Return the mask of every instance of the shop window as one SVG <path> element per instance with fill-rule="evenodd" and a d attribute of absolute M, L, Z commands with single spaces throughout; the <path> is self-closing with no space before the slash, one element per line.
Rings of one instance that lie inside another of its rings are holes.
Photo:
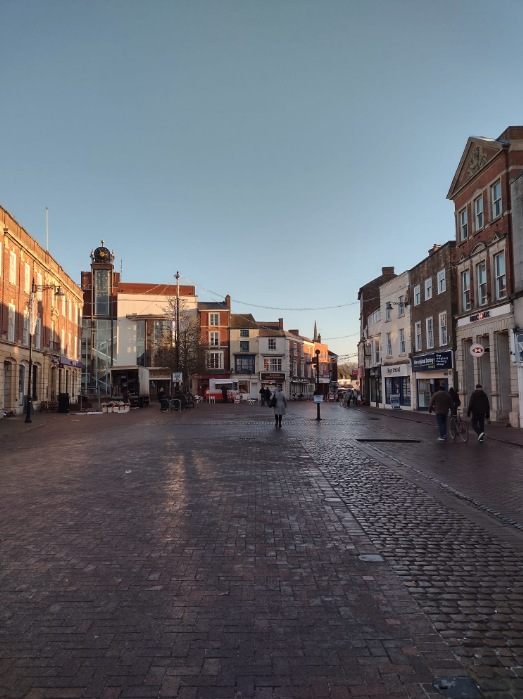
<path fill-rule="evenodd" d="M 404 377 L 402 380 L 402 390 L 401 403 L 406 406 L 411 406 L 411 381 L 410 377 Z"/>
<path fill-rule="evenodd" d="M 26 378 L 26 368 L 24 364 L 19 364 L 19 372 L 18 395 L 18 403 L 21 407 L 24 403 L 24 398 Z"/>

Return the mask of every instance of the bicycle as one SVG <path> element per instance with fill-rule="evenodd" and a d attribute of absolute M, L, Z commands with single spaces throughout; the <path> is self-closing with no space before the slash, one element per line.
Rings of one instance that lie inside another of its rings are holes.
<path fill-rule="evenodd" d="M 451 414 L 450 418 L 449 431 L 451 437 L 454 441 L 459 433 L 460 438 L 463 442 L 467 442 L 468 438 L 468 427 L 465 421 L 461 419 L 460 411 L 457 411 L 456 414 Z"/>
<path fill-rule="evenodd" d="M 163 398 L 161 405 L 161 412 L 165 413 L 166 412 L 176 411 L 181 412 L 185 412 L 187 408 L 183 401 L 179 399 L 171 399 Z"/>

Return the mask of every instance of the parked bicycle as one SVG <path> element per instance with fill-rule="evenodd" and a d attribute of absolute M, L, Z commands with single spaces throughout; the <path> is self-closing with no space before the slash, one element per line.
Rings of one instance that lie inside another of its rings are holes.
<path fill-rule="evenodd" d="M 467 442 L 468 438 L 468 427 L 465 421 L 461 419 L 460 411 L 457 411 L 456 414 L 451 414 L 450 419 L 449 431 L 452 439 L 455 440 L 458 435 L 463 442 Z"/>
<path fill-rule="evenodd" d="M 187 408 L 185 402 L 180 399 L 163 398 L 161 402 L 161 412 L 169 412 L 175 411 L 184 412 Z"/>

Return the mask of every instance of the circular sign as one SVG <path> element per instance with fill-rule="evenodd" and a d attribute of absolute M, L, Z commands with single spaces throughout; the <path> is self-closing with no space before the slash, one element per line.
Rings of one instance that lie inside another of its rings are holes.
<path fill-rule="evenodd" d="M 481 357 L 484 353 L 485 349 L 481 344 L 475 343 L 476 344 L 472 344 L 470 348 L 470 352 L 473 356 L 477 357 Z"/>

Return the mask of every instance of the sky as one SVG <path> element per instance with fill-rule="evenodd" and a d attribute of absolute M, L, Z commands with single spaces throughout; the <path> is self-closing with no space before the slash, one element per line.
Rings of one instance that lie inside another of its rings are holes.
<path fill-rule="evenodd" d="M 89 254 L 102 238 L 123 265 L 123 281 L 164 283 L 179 270 L 183 281 L 195 283 L 200 300 L 219 300 L 230 293 L 235 313 L 252 313 L 259 322 L 284 317 L 285 327 L 311 337 L 315 319 L 323 339 L 339 354 L 355 353 L 359 326 L 358 288 L 392 265 L 399 274 L 425 257 L 430 246 L 454 238 L 453 204 L 445 198 L 469 135 L 498 137 L 507 126 L 523 124 L 520 47 L 523 3 L 517 0 L 316 0 L 0 0 L 2 47 L 0 59 L 0 204 L 45 247 L 45 208 L 49 209 L 49 251 L 77 282 L 90 263 Z"/>

